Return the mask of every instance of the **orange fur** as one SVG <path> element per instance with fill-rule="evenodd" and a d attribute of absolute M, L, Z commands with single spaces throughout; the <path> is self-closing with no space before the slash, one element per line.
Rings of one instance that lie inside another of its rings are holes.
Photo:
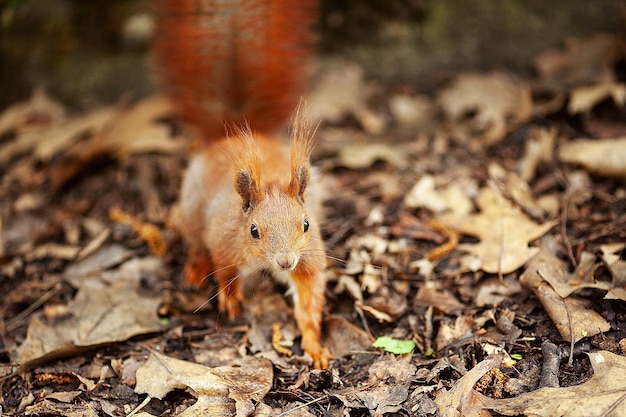
<path fill-rule="evenodd" d="M 311 143 L 310 138 L 295 138 L 296 134 L 304 135 L 304 131 L 295 129 L 292 137 L 291 148 L 273 139 L 243 131 L 242 136 L 214 142 L 192 160 L 183 183 L 176 223 L 189 247 L 189 256 L 186 269 L 188 283 L 199 283 L 209 271 L 219 283 L 218 305 L 221 311 L 227 312 L 230 318 L 239 316 L 241 303 L 246 301 L 239 288 L 239 279 L 251 279 L 255 270 L 266 270 L 294 289 L 294 315 L 302 336 L 302 348 L 312 357 L 316 368 L 328 367 L 329 352 L 321 346 L 320 338 L 325 286 L 324 270 L 326 266 L 325 252 L 319 225 L 321 194 L 311 176 L 308 160 L 309 149 L 292 149 Z M 255 238 L 251 232 L 252 224 L 259 235 Z M 305 232 L 305 218 L 309 228 Z"/>
<path fill-rule="evenodd" d="M 268 134 L 281 127 L 296 106 L 306 84 L 306 59 L 309 55 L 314 38 L 310 29 L 315 22 L 316 0 L 158 0 L 157 35 L 154 48 L 161 75 L 180 109 L 181 115 L 185 120 L 198 128 L 206 141 L 218 140 L 224 133 L 223 124 L 227 121 L 242 123 L 245 117 L 256 132 Z"/>
<path fill-rule="evenodd" d="M 183 182 L 175 223 L 190 249 L 185 271 L 187 282 L 197 285 L 212 275 L 219 284 L 218 307 L 232 318 L 238 316 L 244 299 L 238 280 L 251 278 L 260 270 L 267 270 L 294 289 L 294 315 L 302 336 L 302 348 L 312 357 L 315 368 L 326 368 L 331 354 L 321 346 L 320 337 L 324 301 L 326 260 L 318 222 L 321 196 L 313 182 L 309 160 L 313 143 L 314 130 L 307 122 L 299 105 L 295 116 L 290 148 L 267 135 L 282 125 L 292 111 L 302 93 L 305 80 L 305 59 L 309 52 L 312 38 L 308 28 L 314 21 L 314 0 L 159 0 L 160 9 L 155 47 L 163 78 L 184 119 L 196 127 L 206 143 L 205 150 L 192 159 Z M 223 124 L 229 125 L 229 138 L 223 138 Z"/>

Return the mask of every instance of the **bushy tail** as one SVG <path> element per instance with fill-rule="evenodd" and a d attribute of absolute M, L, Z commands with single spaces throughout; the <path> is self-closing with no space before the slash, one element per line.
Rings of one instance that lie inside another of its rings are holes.
<path fill-rule="evenodd" d="M 224 122 L 240 123 L 245 117 L 253 131 L 269 133 L 282 126 L 293 112 L 304 91 L 307 78 L 306 62 L 313 42 L 312 27 L 316 18 L 316 0 L 158 0 L 157 27 L 155 50 L 162 78 L 180 112 L 183 119 L 199 128 L 205 140 L 211 141 L 224 136 Z"/>

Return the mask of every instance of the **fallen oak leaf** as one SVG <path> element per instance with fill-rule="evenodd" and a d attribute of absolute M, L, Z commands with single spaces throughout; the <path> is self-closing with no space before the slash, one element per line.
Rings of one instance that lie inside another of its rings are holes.
<path fill-rule="evenodd" d="M 254 403 L 260 402 L 272 387 L 273 371 L 271 362 L 265 359 L 245 358 L 235 365 L 212 368 L 181 360 L 168 357 L 152 350 L 147 362 L 138 368 L 135 392 L 139 394 L 147 394 L 151 397 L 162 399 L 172 390 L 189 388 L 198 400 L 195 404 L 185 410 L 180 416 L 215 415 L 227 415 L 246 416 L 251 415 L 254 410 Z"/>
<path fill-rule="evenodd" d="M 529 247 L 528 243 L 547 233 L 558 221 L 549 221 L 539 224 L 529 219 L 517 208 L 496 191 L 489 187 L 485 187 L 478 193 L 477 204 L 481 213 L 467 216 L 458 216 L 453 213 L 443 214 L 438 217 L 441 223 L 467 234 L 478 237 L 481 241 L 475 244 L 458 244 L 458 249 L 475 254 L 482 262 L 481 269 L 489 273 L 505 274 L 515 271 L 540 251 L 538 247 Z"/>

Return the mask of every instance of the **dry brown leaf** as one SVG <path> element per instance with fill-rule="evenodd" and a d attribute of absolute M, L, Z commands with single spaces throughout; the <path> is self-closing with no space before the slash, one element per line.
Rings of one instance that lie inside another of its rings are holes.
<path fill-rule="evenodd" d="M 74 142 L 78 141 L 81 137 L 90 134 L 96 134 L 108 128 L 117 118 L 121 116 L 123 110 L 118 106 L 113 106 L 95 110 L 90 113 L 73 118 L 49 128 L 43 128 L 35 132 L 30 132 L 22 136 L 21 141 L 27 143 L 32 136 L 36 144 L 34 150 L 34 154 L 40 161 L 48 161 L 56 155 L 70 149 Z"/>
<path fill-rule="evenodd" d="M 423 128 L 433 123 L 435 119 L 435 107 L 430 98 L 424 95 L 410 96 L 398 94 L 391 97 L 389 101 L 389 109 L 393 117 L 400 125 L 416 129 Z"/>
<path fill-rule="evenodd" d="M 5 146 L 0 154 L 0 163 L 5 163 L 18 154 L 30 151 L 40 160 L 46 162 L 58 153 L 67 150 L 84 135 L 102 131 L 108 125 L 120 114 L 120 109 L 113 107 L 107 107 L 82 116 L 71 119 L 61 119 L 50 125 L 37 125 L 23 131 L 16 140 Z M 95 149 L 101 149 L 99 144 Z"/>
<path fill-rule="evenodd" d="M 553 159 L 554 147 L 557 138 L 558 130 L 555 128 L 549 128 L 535 127 L 530 130 L 529 138 L 526 141 L 524 154 L 518 165 L 518 172 L 522 180 L 529 182 L 535 177 L 537 168 L 541 163 L 551 163 Z"/>
<path fill-rule="evenodd" d="M 490 306 L 493 307 L 499 305 L 505 301 L 510 299 L 522 291 L 521 285 L 519 283 L 517 276 L 509 275 L 504 280 L 494 277 L 480 282 L 474 301 L 477 306 L 482 307 Z"/>
<path fill-rule="evenodd" d="M 626 358 L 609 352 L 602 351 L 588 354 L 594 371 L 593 377 L 581 385 L 562 388 L 542 388 L 513 398 L 495 399 L 477 394 L 481 405 L 500 414 L 515 416 L 521 415 L 534 416 L 603 417 L 618 417 L 626 415 L 626 362 Z"/>
<path fill-rule="evenodd" d="M 385 126 L 385 120 L 379 115 L 371 111 L 367 106 L 367 101 L 373 92 L 372 88 L 365 83 L 363 69 L 357 65 L 342 62 L 334 64 L 333 68 L 327 69 L 311 91 L 307 99 L 308 104 L 307 113 L 312 120 L 325 120 L 336 123 L 346 116 L 353 116 L 358 120 L 366 132 L 374 134 L 381 132 Z"/>
<path fill-rule="evenodd" d="M 123 155 L 136 154 L 150 152 L 156 152 L 170 154 L 180 149 L 183 143 L 171 137 L 167 129 L 155 123 L 158 118 L 169 115 L 173 113 L 173 105 L 165 95 L 155 95 L 142 100 L 123 112 L 121 116 L 115 120 L 110 129 L 103 132 L 103 140 L 116 155 Z"/>
<path fill-rule="evenodd" d="M 388 314 L 373 307 L 365 304 L 355 303 L 355 307 L 364 311 L 368 313 L 375 318 L 381 323 L 385 322 L 389 323 L 394 321 L 393 317 Z"/>
<path fill-rule="evenodd" d="M 573 89 L 570 94 L 570 99 L 567 109 L 570 114 L 574 114 L 588 112 L 600 102 L 608 98 L 612 98 L 617 107 L 622 107 L 626 102 L 626 84 L 612 83 L 603 83 L 590 86 L 586 86 Z"/>
<path fill-rule="evenodd" d="M 123 263 L 133 256 L 133 252 L 126 248 L 120 245 L 115 244 L 102 247 L 98 250 L 90 255 L 78 260 L 71 265 L 67 267 L 62 277 L 76 288 L 80 287 L 83 280 L 87 278 L 100 276 L 106 270 L 116 265 Z"/>
<path fill-rule="evenodd" d="M 87 347 L 124 340 L 136 335 L 158 331 L 163 328 L 157 313 L 160 300 L 147 298 L 137 292 L 136 282 L 123 281 L 107 287 L 96 279 L 86 279 L 82 283 L 74 299 L 67 304 L 68 314 L 49 323 L 37 316 L 33 316 L 29 324 L 26 339 L 14 354 L 14 361 L 24 368 L 49 359 L 78 352 Z"/>
<path fill-rule="evenodd" d="M 612 244 L 607 244 L 599 246 L 602 253 L 602 258 L 605 264 L 610 271 L 613 277 L 613 287 L 626 287 L 626 261 L 620 258 L 620 255 L 626 246 L 624 243 L 614 243 Z"/>
<path fill-rule="evenodd" d="M 452 211 L 459 216 L 465 215 L 470 213 L 473 208 L 468 191 L 476 188 L 473 182 L 462 184 L 454 181 L 446 186 L 437 188 L 437 178 L 430 175 L 423 175 L 405 196 L 404 202 L 409 208 L 424 207 L 437 213 L 448 211 Z"/>
<path fill-rule="evenodd" d="M 479 381 L 481 377 L 491 369 L 499 367 L 502 360 L 502 355 L 495 355 L 486 359 L 479 363 L 459 380 L 455 383 L 454 387 L 449 390 L 444 389 L 438 392 L 435 401 L 439 407 L 439 415 L 443 417 L 476 417 L 483 416 L 480 400 L 483 397 L 475 391 L 473 387 Z"/>
<path fill-rule="evenodd" d="M 540 237 L 550 230 L 556 224 L 556 220 L 539 224 L 529 219 L 516 207 L 490 187 L 485 187 L 480 191 L 477 202 L 481 213 L 468 216 L 457 216 L 452 213 L 439 216 L 441 222 L 462 232 L 480 238 L 481 242 L 476 244 L 460 244 L 458 248 L 476 255 L 482 262 L 481 269 L 489 273 L 495 273 L 506 274 L 514 271 L 523 265 L 540 250 L 535 247 L 529 247 L 528 243 Z"/>
<path fill-rule="evenodd" d="M 323 344 L 329 348 L 334 358 L 339 358 L 359 352 L 365 351 L 370 348 L 374 340 L 365 332 L 342 317 L 331 316 L 325 319 L 323 324 L 324 334 Z"/>
<path fill-rule="evenodd" d="M 24 129 L 28 129 L 32 124 L 48 124 L 57 123 L 66 117 L 66 110 L 62 104 L 50 98 L 43 89 L 36 89 L 29 100 L 15 104 L 8 108 L 0 114 L 0 138 L 10 131 L 14 131 L 19 135 Z M 5 148 L 0 148 L 0 154 L 4 156 Z"/>
<path fill-rule="evenodd" d="M 415 298 L 417 302 L 430 306 L 432 306 L 439 311 L 445 314 L 451 314 L 460 312 L 465 306 L 450 292 L 444 289 L 440 289 L 438 284 L 431 280 L 427 280 L 420 288 Z"/>
<path fill-rule="evenodd" d="M 385 161 L 398 168 L 403 168 L 407 166 L 407 150 L 403 147 L 396 145 L 381 143 L 372 143 L 368 144 L 362 144 L 346 145 L 340 150 L 339 157 L 339 162 L 341 166 L 353 169 L 368 168 L 377 161 Z"/>
<path fill-rule="evenodd" d="M 273 371 L 271 362 L 264 359 L 246 358 L 231 366 L 211 368 L 193 363 L 171 358 L 153 351 L 147 362 L 137 370 L 137 381 L 135 392 L 141 394 L 145 393 L 152 397 L 161 399 L 174 389 L 191 389 L 192 393 L 197 397 L 198 401 L 183 412 L 181 416 L 215 415 L 235 415 L 239 417 L 249 416 L 255 411 L 255 403 L 260 402 L 272 387 Z"/>
<path fill-rule="evenodd" d="M 410 386 L 414 379 L 417 369 L 415 365 L 410 362 L 410 357 L 397 359 L 391 355 L 387 355 L 374 362 L 369 369 L 369 379 L 364 388 L 359 390 L 339 391 L 331 394 L 340 401 L 349 409 L 367 408 L 372 416 L 381 416 L 394 414 L 401 410 L 408 397 Z"/>
<path fill-rule="evenodd" d="M 490 178 L 490 184 L 493 184 L 499 191 L 503 195 L 511 200 L 525 211 L 535 218 L 542 218 L 544 214 L 541 206 L 537 203 L 527 182 L 521 179 L 518 175 L 513 172 L 506 171 L 503 167 L 496 163 L 489 163 L 488 171 Z"/>
<path fill-rule="evenodd" d="M 247 335 L 249 346 L 249 350 L 254 353 L 261 353 L 265 355 L 272 351 L 273 347 L 271 341 L 271 328 L 274 323 L 281 323 L 283 328 L 282 333 L 283 340 L 280 344 L 284 347 L 289 348 L 294 344 L 294 340 L 297 334 L 290 319 L 289 308 L 285 297 L 277 293 L 266 293 L 258 294 L 250 297 L 244 308 L 244 317 L 249 325 L 249 329 Z M 251 291 L 244 287 L 245 295 Z"/>
<path fill-rule="evenodd" d="M 476 325 L 476 323 L 473 317 L 465 315 L 458 315 L 453 325 L 443 322 L 441 323 L 434 342 L 435 350 L 439 350 L 443 349 L 451 343 L 472 335 L 473 330 Z"/>
<path fill-rule="evenodd" d="M 584 84 L 613 81 L 614 73 L 612 67 L 613 51 L 618 40 L 615 36 L 606 34 L 598 34 L 585 38 L 577 39 L 573 38 L 567 39 L 563 49 L 547 51 L 537 57 L 535 61 L 535 67 L 542 78 L 549 84 L 569 87 Z"/>
<path fill-rule="evenodd" d="M 100 415 L 93 404 L 86 403 L 88 404 L 81 403 L 76 405 L 43 399 L 43 401 L 37 402 L 31 406 L 26 407 L 23 414 L 19 415 L 32 416 L 38 416 L 49 415 L 69 417 L 99 417 Z"/>
<path fill-rule="evenodd" d="M 495 73 L 488 75 L 467 73 L 459 76 L 451 85 L 440 93 L 438 100 L 439 105 L 448 118 L 458 122 L 472 113 L 471 123 L 472 131 L 478 132 L 483 136 L 485 145 L 490 145 L 502 139 L 506 133 L 510 123 L 517 124 L 529 119 L 532 115 L 532 101 L 529 87 L 501 73 Z"/>
<path fill-rule="evenodd" d="M 585 337 L 595 335 L 610 330 L 610 323 L 594 310 L 588 308 L 590 301 L 570 296 L 575 290 L 582 288 L 591 288 L 608 289 L 606 283 L 584 282 L 577 285 L 569 285 L 574 276 L 567 274 L 565 265 L 559 258 L 554 255 L 556 243 L 551 239 L 545 238 L 542 242 L 541 251 L 528 264 L 526 269 L 520 278 L 521 285 L 533 292 L 542 304 L 564 340 L 569 341 L 578 341 Z"/>
<path fill-rule="evenodd" d="M 559 150 L 559 157 L 563 162 L 570 163 L 580 164 L 589 172 L 600 175 L 622 178 L 626 178 L 626 136 L 621 138 L 605 139 L 580 139 L 562 145 Z"/>

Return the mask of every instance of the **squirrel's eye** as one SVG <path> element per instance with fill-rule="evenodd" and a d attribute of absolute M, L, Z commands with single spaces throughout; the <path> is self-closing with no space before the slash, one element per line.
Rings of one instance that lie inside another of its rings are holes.
<path fill-rule="evenodd" d="M 260 235 L 257 226 L 254 224 L 252 224 L 250 230 L 251 236 L 255 239 L 260 239 Z"/>
<path fill-rule="evenodd" d="M 304 233 L 306 233 L 308 231 L 309 227 L 309 223 L 307 219 L 304 219 L 304 223 L 303 221 L 304 227 Z"/>

